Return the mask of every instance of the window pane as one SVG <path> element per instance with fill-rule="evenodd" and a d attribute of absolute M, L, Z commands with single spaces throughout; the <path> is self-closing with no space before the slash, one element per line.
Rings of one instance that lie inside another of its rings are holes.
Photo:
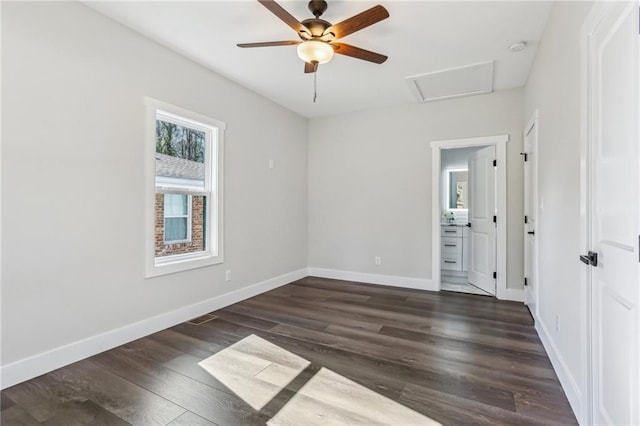
<path fill-rule="evenodd" d="M 182 211 L 184 207 L 184 199 L 188 200 L 190 196 L 181 194 L 166 194 L 156 193 L 155 212 L 155 257 L 161 257 L 184 254 L 201 252 L 205 251 L 207 244 L 206 238 L 208 225 L 207 220 L 207 196 L 191 196 L 191 218 L 185 217 L 173 217 L 164 214 L 169 207 L 165 206 L 165 202 L 170 203 L 178 198 L 178 210 Z M 191 227 L 190 241 L 185 241 L 189 235 L 189 223 Z"/>
<path fill-rule="evenodd" d="M 164 207 L 164 213 L 165 217 L 186 216 L 188 212 L 188 196 L 181 194 L 165 194 Z"/>
<path fill-rule="evenodd" d="M 187 240 L 187 218 L 165 218 L 165 241 L 172 241 Z"/>
<path fill-rule="evenodd" d="M 205 148 L 206 136 L 205 132 L 161 120 L 156 120 L 156 186 L 165 187 L 175 187 L 201 189 L 205 187 Z"/>

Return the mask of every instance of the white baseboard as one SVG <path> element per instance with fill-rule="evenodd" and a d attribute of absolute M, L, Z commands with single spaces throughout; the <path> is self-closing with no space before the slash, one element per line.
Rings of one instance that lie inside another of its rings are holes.
<path fill-rule="evenodd" d="M 544 323 L 534 316 L 535 324 L 535 328 L 545 349 L 568 400 L 575 416 L 579 423 L 582 424 L 581 418 L 582 410 L 582 394 L 578 385 L 575 379 L 568 368 L 555 343 L 544 324 Z"/>
<path fill-rule="evenodd" d="M 439 291 L 439 288 L 435 287 L 431 279 L 423 279 L 406 277 L 365 273 L 330 269 L 309 267 L 309 275 L 324 278 L 336 279 L 374 284 L 432 291 Z M 524 289 L 507 289 L 498 295 L 499 299 L 520 302 L 524 302 Z"/>
<path fill-rule="evenodd" d="M 307 267 L 299 270 L 276 277 L 200 302 L 165 313 L 75 342 L 0 367 L 0 389 L 6 388 L 64 366 L 126 343 L 173 326 L 209 312 L 214 311 L 292 282 L 307 276 Z"/>
<path fill-rule="evenodd" d="M 407 288 L 434 291 L 438 291 L 438 288 L 434 288 L 432 280 L 398 276 L 384 275 L 356 272 L 320 268 L 310 267 L 308 275 L 317 277 L 359 282 Z"/>

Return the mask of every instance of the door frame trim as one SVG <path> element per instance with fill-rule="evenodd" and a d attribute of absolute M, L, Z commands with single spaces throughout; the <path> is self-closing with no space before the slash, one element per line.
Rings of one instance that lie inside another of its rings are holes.
<path fill-rule="evenodd" d="M 540 233 L 539 194 L 539 182 L 538 178 L 539 164 L 539 134 L 540 130 L 539 125 L 539 110 L 535 109 L 528 123 L 523 132 L 523 146 L 528 134 L 535 128 L 536 130 L 535 138 L 531 142 L 534 147 L 535 159 L 535 165 L 532 170 L 535 177 L 532 183 L 532 196 L 533 200 L 531 209 L 535 211 L 535 226 L 536 238 L 534 238 L 534 246 L 535 264 L 533 265 L 534 277 L 532 281 L 534 286 L 534 294 L 535 312 L 530 312 L 537 322 L 539 307 L 539 288 L 538 284 L 539 270 L 539 237 Z M 523 273 L 526 274 L 526 251 L 523 246 L 523 254 L 525 257 L 523 264 Z M 524 224 L 523 231 L 525 230 L 527 224 Z M 526 244 L 526 235 L 523 243 Z M 526 188 L 527 182 L 524 182 Z"/>
<path fill-rule="evenodd" d="M 432 284 L 438 292 L 441 286 L 440 255 L 441 237 L 440 233 L 442 208 L 440 194 L 441 178 L 440 174 L 441 162 L 441 150 L 446 149 L 461 148 L 477 146 L 495 146 L 496 152 L 497 167 L 496 171 L 497 185 L 496 199 L 497 203 L 497 214 L 498 218 L 496 230 L 496 267 L 497 271 L 496 288 L 496 298 L 503 300 L 523 301 L 523 291 L 512 289 L 507 289 L 507 273 L 506 264 L 507 242 L 507 223 L 506 144 L 509 140 L 509 135 L 499 135 L 494 136 L 447 140 L 431 141 L 432 156 Z"/>

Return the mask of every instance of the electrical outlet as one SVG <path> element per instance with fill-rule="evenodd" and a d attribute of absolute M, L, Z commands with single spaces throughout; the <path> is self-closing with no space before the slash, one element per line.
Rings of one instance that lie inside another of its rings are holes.
<path fill-rule="evenodd" d="M 381 266 L 381 257 L 376 256 L 374 260 L 375 260 L 375 265 L 379 266 L 380 264 Z"/>
<path fill-rule="evenodd" d="M 231 270 L 226 270 L 226 273 L 225 278 L 226 282 L 232 281 L 231 280 Z"/>
<path fill-rule="evenodd" d="M 273 169 L 274 167 L 274 161 L 273 159 L 269 159 L 268 164 L 269 169 Z"/>
<path fill-rule="evenodd" d="M 560 315 L 556 314 L 555 319 L 555 328 L 556 332 L 559 332 L 559 316 Z"/>

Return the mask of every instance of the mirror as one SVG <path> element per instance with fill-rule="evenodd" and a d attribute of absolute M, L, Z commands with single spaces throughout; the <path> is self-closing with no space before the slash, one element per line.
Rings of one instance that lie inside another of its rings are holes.
<path fill-rule="evenodd" d="M 447 189 L 448 199 L 447 206 L 449 210 L 454 209 L 468 209 L 468 193 L 467 189 L 468 179 L 468 170 L 464 169 L 459 169 L 457 170 L 449 170 L 448 173 L 448 191 Z"/>

